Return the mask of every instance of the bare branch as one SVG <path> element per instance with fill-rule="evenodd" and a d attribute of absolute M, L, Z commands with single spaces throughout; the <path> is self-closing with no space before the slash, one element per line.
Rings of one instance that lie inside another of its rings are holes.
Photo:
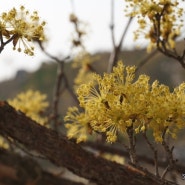
<path fill-rule="evenodd" d="M 107 72 L 109 72 L 109 74 L 112 70 L 113 66 L 115 66 L 118 60 L 118 57 L 121 51 L 121 46 L 122 48 L 123 41 L 130 26 L 133 19 L 133 17 L 130 17 L 126 26 L 121 37 L 118 45 L 114 44 L 114 47 L 109 59 L 108 67 Z"/>
<path fill-rule="evenodd" d="M 148 55 L 144 57 L 144 58 L 139 61 L 136 71 L 140 70 L 145 64 L 151 60 L 151 58 L 152 58 L 157 54 L 158 50 L 157 49 L 155 50 Z"/>
<path fill-rule="evenodd" d="M 13 39 L 18 35 L 15 34 L 9 38 L 5 43 L 3 40 L 3 36 L 0 32 L 0 43 L 1 41 L 0 49 L 0 53 L 3 51 L 4 47 L 12 41 L 13 41 Z"/>
<path fill-rule="evenodd" d="M 114 49 L 116 47 L 115 42 L 114 28 L 115 24 L 114 26 L 114 2 L 116 1 L 112 0 L 111 1 L 111 24 L 110 22 L 111 35 L 113 47 Z"/>
<path fill-rule="evenodd" d="M 176 169 L 176 164 L 177 160 L 175 160 L 173 156 L 173 152 L 174 146 L 173 146 L 170 148 L 165 139 L 167 129 L 169 128 L 167 126 L 164 130 L 164 131 L 162 135 L 162 145 L 166 153 L 168 162 L 168 165 L 164 171 L 162 176 L 160 177 L 163 179 L 164 179 L 167 173 L 168 172 L 173 170 Z"/>
<path fill-rule="evenodd" d="M 146 134 L 146 129 L 143 134 L 142 134 L 147 143 L 149 147 L 152 151 L 154 155 L 154 159 L 155 169 L 155 174 L 158 178 L 159 176 L 158 161 L 158 151 L 157 150 L 149 140 Z"/>
<path fill-rule="evenodd" d="M 43 42 L 38 42 L 39 45 L 41 49 L 48 57 L 56 62 L 58 66 L 57 67 L 57 72 L 56 83 L 54 89 L 53 104 L 52 108 L 52 112 L 49 118 L 49 119 L 53 121 L 53 125 L 56 131 L 59 125 L 58 118 L 59 118 L 58 107 L 59 101 L 60 103 L 61 88 L 63 84 L 62 82 L 64 82 L 64 87 L 67 88 L 74 100 L 77 102 L 77 99 L 73 92 L 70 88 L 68 84 L 68 81 L 64 72 L 64 64 L 69 58 L 69 56 L 66 57 L 62 59 L 60 59 L 52 55 L 48 52 L 45 49 L 42 43 Z"/>
<path fill-rule="evenodd" d="M 56 82 L 54 95 L 53 100 L 52 114 L 50 118 L 52 119 L 54 128 L 55 128 L 56 131 L 59 125 L 58 120 L 59 115 L 58 114 L 58 106 L 60 99 L 60 91 L 64 74 L 63 70 L 64 66 L 64 62 L 59 62 L 61 63 L 58 63 L 57 69 L 57 73 Z"/>
<path fill-rule="evenodd" d="M 42 42 L 38 41 L 37 42 L 38 44 L 43 53 L 51 59 L 58 63 L 60 63 L 65 61 L 69 59 L 71 57 L 69 56 L 68 56 L 63 59 L 62 60 L 58 58 L 55 56 L 54 56 L 45 50 L 45 49 Z"/>
<path fill-rule="evenodd" d="M 134 136 L 133 125 L 132 125 L 128 127 L 127 126 L 127 131 L 129 142 L 129 153 L 131 162 L 133 165 L 137 165 L 137 161 L 138 163 L 137 159 L 135 147 L 136 145 L 136 140 Z"/>

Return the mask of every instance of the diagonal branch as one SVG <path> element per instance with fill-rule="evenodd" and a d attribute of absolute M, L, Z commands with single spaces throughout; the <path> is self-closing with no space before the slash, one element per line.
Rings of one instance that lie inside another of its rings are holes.
<path fill-rule="evenodd" d="M 92 181 L 100 185 L 113 185 L 111 184 L 120 185 L 124 184 L 131 185 L 158 185 L 162 183 L 159 179 L 155 179 L 148 176 L 143 172 L 109 161 L 102 158 L 99 158 L 88 152 L 84 150 L 78 145 L 68 140 L 63 136 L 52 130 L 42 126 L 33 121 L 22 113 L 17 111 L 5 102 L 0 102 L 0 134 L 5 135 L 14 139 L 21 143 L 30 150 L 34 150 L 45 156 L 47 158 L 53 163 L 59 166 L 63 166 L 65 167 L 77 175 L 81 176 Z M 172 184 L 168 182 L 167 184 Z"/>

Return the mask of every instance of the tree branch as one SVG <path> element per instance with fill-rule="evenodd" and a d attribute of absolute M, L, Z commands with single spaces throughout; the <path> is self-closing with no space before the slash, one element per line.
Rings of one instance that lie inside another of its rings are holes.
<path fill-rule="evenodd" d="M 107 72 L 110 72 L 108 73 L 112 72 L 113 66 L 115 66 L 117 63 L 119 54 L 120 54 L 121 49 L 123 42 L 124 39 L 130 26 L 133 19 L 133 17 L 130 17 L 126 26 L 119 41 L 118 45 L 115 44 L 113 40 L 113 47 L 114 47 L 109 59 L 108 67 Z M 114 39 L 113 33 L 114 25 L 112 25 L 111 30 L 112 39 Z"/>
<path fill-rule="evenodd" d="M 34 150 L 45 156 L 47 158 L 53 163 L 59 166 L 63 166 L 65 167 L 77 175 L 83 177 L 92 181 L 100 185 L 120 185 L 124 184 L 131 185 L 158 185 L 163 183 L 158 179 L 154 179 L 148 176 L 144 173 L 138 170 L 109 161 L 102 158 L 99 158 L 88 152 L 84 150 L 78 145 L 68 140 L 63 136 L 52 130 L 38 124 L 27 117 L 22 113 L 16 110 L 5 102 L 0 102 L 0 134 L 5 135 L 14 139 L 21 143 L 30 150 Z M 166 184 L 171 184 L 170 181 Z"/>

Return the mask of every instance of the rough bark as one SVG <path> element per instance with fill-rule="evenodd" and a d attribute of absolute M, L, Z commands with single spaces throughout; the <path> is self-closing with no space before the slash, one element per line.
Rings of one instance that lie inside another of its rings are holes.
<path fill-rule="evenodd" d="M 56 132 L 52 130 L 42 126 L 33 121 L 22 113 L 17 111 L 5 102 L 0 102 L 0 134 L 5 135 L 14 139 L 21 143 L 30 150 L 34 150 L 38 152 L 43 155 L 56 165 L 65 167 L 77 175 L 78 175 L 98 184 L 99 185 L 121 185 L 125 184 L 130 185 L 158 185 L 163 183 L 156 179 L 150 177 L 144 173 L 134 169 L 127 166 L 120 165 L 116 163 L 94 156 L 93 154 L 86 151 L 74 142 L 67 140 L 65 136 L 60 135 Z"/>

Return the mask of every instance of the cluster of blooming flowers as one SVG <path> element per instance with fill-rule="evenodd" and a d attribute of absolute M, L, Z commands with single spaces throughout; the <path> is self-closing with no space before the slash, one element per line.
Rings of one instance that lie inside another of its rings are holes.
<path fill-rule="evenodd" d="M 133 8 L 131 12 L 132 13 L 128 13 L 129 16 L 137 17 L 137 18 L 139 25 L 139 29 L 134 32 L 135 36 L 135 40 L 139 38 L 139 36 L 144 35 L 145 38 L 150 40 L 150 43 L 148 47 L 148 51 L 157 46 L 155 45 L 160 42 L 164 44 L 166 48 L 173 49 L 175 48 L 175 41 L 176 37 L 180 35 L 181 29 L 183 26 L 183 17 L 182 19 L 183 13 L 184 13 L 183 8 L 180 7 L 180 0 L 129 0 L 125 0 L 128 4 L 126 8 L 127 13 L 129 9 L 129 6 Z"/>
<path fill-rule="evenodd" d="M 162 142 L 164 132 L 175 138 L 178 130 L 184 127 L 185 119 L 185 83 L 183 83 L 177 87 L 171 92 L 168 86 L 161 84 L 157 81 L 154 81 L 151 85 L 149 82 L 150 78 L 145 75 L 141 75 L 135 80 L 135 74 L 136 66 L 124 66 L 120 60 L 118 65 L 113 68 L 113 72 L 108 74 L 106 73 L 102 76 L 95 74 L 93 76 L 91 82 L 82 85 L 78 88 L 77 93 L 80 104 L 80 110 L 77 107 L 71 107 L 65 117 L 67 132 L 67 136 L 70 138 L 76 138 L 78 142 L 84 141 L 88 138 L 88 134 L 93 132 L 105 133 L 108 142 L 114 142 L 117 140 L 118 134 L 126 134 L 128 128 L 132 126 L 135 134 L 149 130 L 153 130 L 153 135 L 156 142 Z M 81 109 L 85 111 L 80 112 Z"/>
<path fill-rule="evenodd" d="M 1 44 L 3 44 L 8 43 L 12 41 L 13 43 L 13 48 L 14 50 L 18 50 L 20 53 L 22 50 L 22 45 L 24 49 L 24 53 L 30 55 L 34 55 L 34 47 L 32 43 L 33 41 L 37 41 L 41 42 L 41 41 L 45 40 L 44 30 L 45 22 L 40 22 L 40 18 L 38 15 L 37 10 L 32 13 L 31 13 L 27 10 L 26 10 L 24 6 L 21 6 L 18 10 L 14 8 L 13 8 L 8 12 L 3 12 L 0 16 L 0 24 Z M 3 38 L 7 39 L 7 41 L 2 43 L 2 39 L 5 39 Z"/>
<path fill-rule="evenodd" d="M 17 95 L 14 99 L 10 100 L 8 100 L 8 103 L 12 106 L 17 110 L 19 110 L 24 113 L 25 113 L 25 115 L 31 118 L 35 121 L 42 125 L 43 125 L 47 122 L 47 118 L 41 115 L 41 114 L 48 106 L 49 105 L 47 101 L 46 100 L 46 95 L 44 94 L 42 94 L 38 91 L 28 90 L 25 92 L 23 92 Z"/>

